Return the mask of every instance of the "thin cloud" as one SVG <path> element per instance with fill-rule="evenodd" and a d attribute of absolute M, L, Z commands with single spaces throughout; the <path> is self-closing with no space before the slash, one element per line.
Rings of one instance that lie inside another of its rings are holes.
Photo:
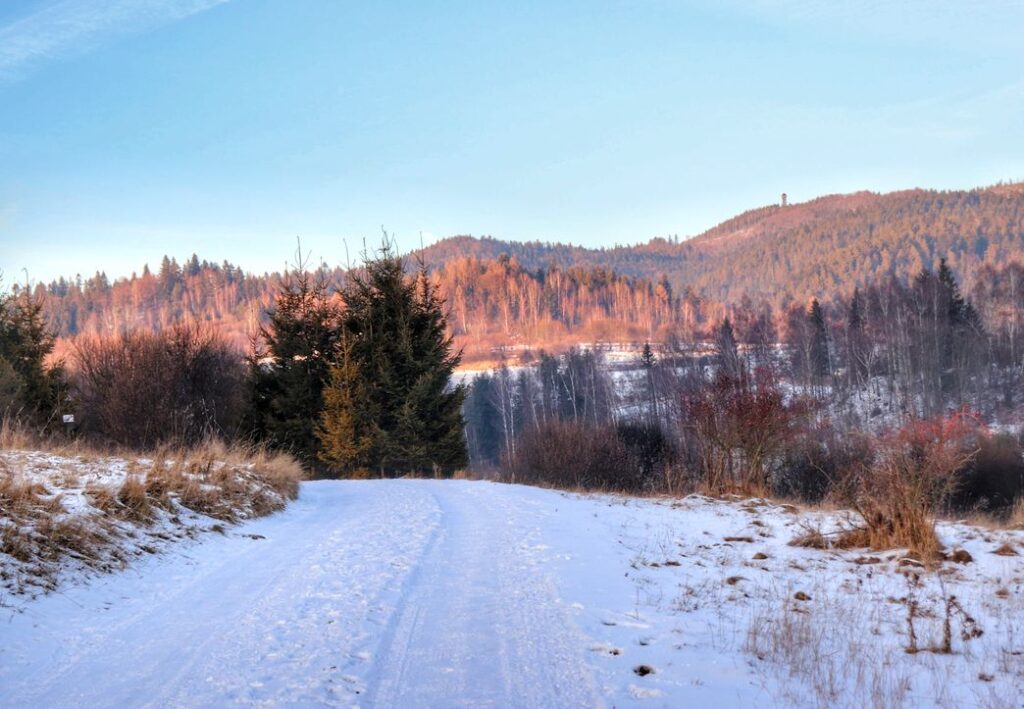
<path fill-rule="evenodd" d="M 980 0 L 973 2 L 958 0 L 729 0 L 732 7 L 781 24 L 794 24 L 833 31 L 842 34 L 859 34 L 902 43 L 921 43 L 960 47 L 967 50 L 985 52 L 999 51 L 1016 53 L 1020 46 L 1019 29 L 1024 19 L 1024 6 L 1017 0 Z"/>
<path fill-rule="evenodd" d="M 18 77 L 35 65 L 63 56 L 78 54 L 118 36 L 144 31 L 207 10 L 229 0 L 108 0 L 100 2 L 96 0 L 62 0 L 0 28 L 0 80 Z"/>

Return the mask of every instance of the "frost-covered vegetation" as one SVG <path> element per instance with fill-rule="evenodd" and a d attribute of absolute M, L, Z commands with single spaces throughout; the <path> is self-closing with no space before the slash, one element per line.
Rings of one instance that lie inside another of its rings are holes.
<path fill-rule="evenodd" d="M 157 552 L 174 540 L 192 538 L 205 531 L 224 531 L 226 525 L 276 512 L 297 496 L 302 472 L 296 461 L 285 455 L 228 447 L 215 443 L 187 449 L 160 448 L 149 458 L 91 452 L 78 445 L 46 451 L 20 448 L 14 434 L 4 433 L 4 450 L 0 452 L 0 588 L 10 593 L 29 594 L 51 590 L 69 576 L 124 568 L 134 557 Z"/>
<path fill-rule="evenodd" d="M 943 263 L 938 273 L 924 272 L 908 287 L 892 285 L 853 294 L 843 326 L 831 326 L 818 301 L 791 314 L 784 346 L 778 346 L 771 321 L 763 316 L 746 320 L 741 331 L 761 334 L 743 343 L 730 319 L 722 321 L 711 343 L 676 344 L 659 350 L 646 345 L 630 371 L 610 371 L 597 350 L 572 350 L 560 357 L 542 353 L 534 366 L 513 370 L 503 367 L 472 379 L 466 405 L 467 435 L 473 464 L 506 480 L 568 488 L 647 493 L 775 496 L 814 504 L 825 502 L 854 510 L 858 521 L 841 539 L 842 546 L 881 549 L 904 547 L 929 562 L 941 556 L 941 545 L 933 530 L 937 517 L 979 513 L 1006 520 L 1024 497 L 1024 457 L 1013 427 L 1020 380 L 1013 372 L 1016 330 L 1002 330 L 1009 348 L 982 351 L 985 329 L 973 303 L 962 296 L 950 270 Z M 864 407 L 872 394 L 885 403 L 884 415 Z M 886 310 L 891 318 L 872 325 L 866 311 Z"/>

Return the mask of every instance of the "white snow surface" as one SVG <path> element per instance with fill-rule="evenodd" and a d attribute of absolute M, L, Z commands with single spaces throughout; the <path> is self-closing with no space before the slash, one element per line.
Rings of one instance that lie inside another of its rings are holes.
<path fill-rule="evenodd" d="M 143 480 L 154 463 L 152 459 L 89 455 L 61 455 L 39 451 L 3 450 L 0 454 L 0 482 L 30 483 L 38 487 L 40 501 L 55 503 L 58 513 L 47 512 L 38 504 L 29 514 L 11 515 L 0 503 L 0 542 L 6 533 L 16 530 L 24 534 L 49 534 L 38 525 L 53 522 L 68 522 L 96 538 L 82 549 L 66 549 L 60 558 L 35 555 L 28 559 L 15 557 L 5 552 L 5 545 L 0 543 L 0 610 L 18 600 L 18 594 L 36 595 L 69 584 L 81 584 L 93 576 L 129 565 L 138 557 L 156 553 L 206 532 L 225 530 L 225 521 L 192 510 L 180 503 L 177 493 L 169 493 L 175 505 L 172 512 L 155 506 L 147 523 L 112 517 L 96 507 L 90 494 L 104 489 L 114 493 L 133 475 Z M 214 462 L 211 467 L 215 471 L 226 465 L 254 496 L 237 503 L 231 512 L 240 518 L 255 517 L 251 503 L 258 491 L 265 502 L 271 498 L 283 507 L 288 501 L 256 476 L 252 463 L 234 464 Z M 201 481 L 201 473 L 181 473 Z M 217 490 L 215 486 L 201 483 L 201 489 Z M 172 468 L 177 461 L 167 459 L 166 464 Z"/>
<path fill-rule="evenodd" d="M 1024 684 L 1024 557 L 992 554 L 1003 541 L 1020 546 L 1024 534 L 952 524 L 940 527 L 946 545 L 968 549 L 976 561 L 966 565 L 946 564 L 944 575 L 899 564 L 901 555 L 803 549 L 786 544 L 807 524 L 837 525 L 837 513 L 804 513 L 762 501 L 650 500 L 601 495 L 586 496 L 490 482 L 393 480 L 303 482 L 300 498 L 283 512 L 175 545 L 164 554 L 142 558 L 120 573 L 75 580 L 54 593 L 0 608 L 0 707 L 165 707 L 287 706 L 442 707 L 1019 706 Z M 917 595 L 924 617 L 916 621 L 919 644 L 933 643 L 941 623 L 940 589 L 956 598 L 986 632 L 969 642 L 956 635 L 953 654 L 906 653 L 907 570 L 923 575 Z"/>

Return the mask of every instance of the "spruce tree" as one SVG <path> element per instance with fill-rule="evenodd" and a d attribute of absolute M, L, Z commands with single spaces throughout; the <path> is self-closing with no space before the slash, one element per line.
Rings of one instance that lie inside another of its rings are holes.
<path fill-rule="evenodd" d="M 957 404 L 962 404 L 965 394 L 965 386 L 970 379 L 970 373 L 976 370 L 979 356 L 978 343 L 982 338 L 984 329 L 979 314 L 971 302 L 964 298 L 954 275 L 945 258 L 941 258 L 937 278 L 946 306 L 946 310 L 941 349 L 941 372 L 942 388 L 944 392 L 957 394 Z"/>
<path fill-rule="evenodd" d="M 831 363 L 826 324 L 822 308 L 818 300 L 813 298 L 808 314 L 811 330 L 810 366 L 812 374 L 817 377 L 827 376 L 831 370 Z"/>
<path fill-rule="evenodd" d="M 640 358 L 640 365 L 646 370 L 653 368 L 656 363 L 656 358 L 649 342 L 644 342 L 643 349 Z"/>
<path fill-rule="evenodd" d="M 384 475 L 450 473 L 467 463 L 461 408 L 465 394 L 463 385 L 451 386 L 451 376 L 461 357 L 446 330 L 444 303 L 422 265 L 416 277 L 406 277 L 404 262 L 386 238 L 377 258 L 368 259 L 362 272 L 353 273 L 341 293 L 344 306 L 340 338 L 318 430 L 322 450 L 320 457 L 340 474 L 357 475 L 370 473 Z"/>
<path fill-rule="evenodd" d="M 503 434 L 500 409 L 498 405 L 499 394 L 496 388 L 496 378 L 486 373 L 475 375 L 468 388 L 464 406 L 464 414 L 466 422 L 467 443 L 471 463 L 475 466 L 495 466 L 499 463 L 503 446 Z"/>
<path fill-rule="evenodd" d="M 15 413 L 43 426 L 52 424 L 65 397 L 66 387 L 63 367 L 59 364 L 50 366 L 46 360 L 53 351 L 55 338 L 46 321 L 42 299 L 33 295 L 27 286 L 15 296 L 0 291 L 0 368 L 4 382 L 4 411 L 0 411 L 0 416 Z"/>
<path fill-rule="evenodd" d="M 298 250 L 296 263 L 283 277 L 266 325 L 261 326 L 248 358 L 249 366 L 243 427 L 256 439 L 264 441 L 273 447 L 290 451 L 307 464 L 315 464 L 319 449 L 317 422 L 323 409 L 323 390 L 328 379 L 330 360 L 337 344 L 339 315 L 337 308 L 331 301 L 323 268 L 311 274 L 306 267 L 306 261 Z"/>
<path fill-rule="evenodd" d="M 657 361 L 649 342 L 645 342 L 643 348 L 640 359 L 640 364 L 644 372 L 646 390 L 648 402 L 648 417 L 650 421 L 657 422 L 659 417 L 657 391 L 654 369 L 657 363 Z"/>
<path fill-rule="evenodd" d="M 864 312 L 861 294 L 859 288 L 855 288 L 848 310 L 846 328 L 846 357 L 847 375 L 851 385 L 863 383 L 868 375 L 866 358 L 868 353 Z"/>

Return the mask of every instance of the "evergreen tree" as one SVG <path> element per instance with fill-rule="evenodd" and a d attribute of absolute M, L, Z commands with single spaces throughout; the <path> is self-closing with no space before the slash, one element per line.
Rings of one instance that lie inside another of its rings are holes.
<path fill-rule="evenodd" d="M 468 389 L 463 410 L 466 423 L 467 444 L 471 463 L 475 466 L 494 466 L 499 463 L 504 445 L 499 397 L 494 377 L 486 373 L 481 373 L 473 378 Z"/>
<path fill-rule="evenodd" d="M 338 463 L 348 468 L 353 477 L 364 477 L 374 463 L 379 451 L 375 449 L 375 440 L 381 432 L 375 424 L 377 411 L 376 400 L 371 397 L 365 373 L 353 356 L 353 338 L 342 337 L 335 360 L 331 366 L 329 381 L 323 393 L 324 408 L 317 429 L 317 436 L 322 448 L 320 457 L 328 462 Z"/>
<path fill-rule="evenodd" d="M 541 349 L 539 363 L 537 367 L 537 375 L 540 381 L 540 418 L 544 421 L 557 419 L 562 417 L 562 410 L 561 406 L 562 394 L 560 367 L 558 359 Z"/>
<path fill-rule="evenodd" d="M 869 372 L 867 359 L 869 354 L 866 333 L 863 299 L 859 288 L 855 288 L 848 308 L 846 328 L 846 361 L 848 382 L 851 386 L 863 384 Z"/>
<path fill-rule="evenodd" d="M 810 365 L 812 374 L 817 377 L 823 377 L 829 375 L 831 371 L 831 365 L 827 329 L 823 312 L 819 302 L 815 297 L 812 301 L 808 314 L 808 318 L 811 328 L 811 336 Z"/>
<path fill-rule="evenodd" d="M 948 267 L 946 259 L 942 257 L 937 275 L 939 286 L 944 292 L 944 298 L 947 305 L 945 335 L 941 350 L 942 382 L 943 391 L 956 394 L 956 404 L 962 404 L 966 394 L 965 388 L 972 374 L 978 367 L 980 357 L 979 342 L 984 336 L 984 329 L 979 314 L 970 301 L 963 296 L 952 270 Z"/>
<path fill-rule="evenodd" d="M 963 323 L 969 316 L 969 312 L 972 308 L 965 300 L 960 291 L 959 286 L 952 271 L 949 267 L 945 258 L 940 258 L 940 265 L 937 275 L 938 281 L 945 291 L 945 298 L 947 302 L 947 314 L 950 325 L 954 327 Z"/>
<path fill-rule="evenodd" d="M 644 372 L 648 403 L 648 416 L 651 421 L 657 421 L 659 417 L 657 391 L 654 368 L 655 368 L 657 361 L 649 342 L 645 342 L 643 348 L 640 359 L 640 364 Z"/>
<path fill-rule="evenodd" d="M 43 299 L 33 295 L 27 287 L 15 296 L 0 291 L 0 376 L 3 380 L 5 411 L 0 411 L 0 415 L 17 412 L 38 424 L 47 425 L 54 421 L 66 390 L 64 373 L 62 365 L 49 366 L 46 361 L 53 350 L 55 339 L 45 320 Z"/>
<path fill-rule="evenodd" d="M 323 268 L 311 275 L 301 251 L 297 251 L 297 262 L 283 277 L 266 325 L 261 326 L 248 358 L 249 368 L 243 429 L 274 447 L 290 451 L 307 464 L 316 463 L 319 446 L 316 424 L 323 409 L 323 391 L 329 375 L 330 358 L 337 345 L 339 312 L 331 301 Z"/>
<path fill-rule="evenodd" d="M 404 260 L 396 254 L 387 238 L 376 258 L 368 259 L 362 273 L 353 273 L 341 294 L 344 305 L 340 341 L 317 435 L 322 445 L 321 459 L 342 473 L 352 475 L 373 472 L 383 475 L 441 472 L 450 473 L 467 463 L 462 414 L 465 386 L 451 386 L 451 375 L 461 359 L 446 331 L 444 304 L 422 265 L 417 277 L 406 277 Z"/>
<path fill-rule="evenodd" d="M 648 371 L 653 368 L 656 363 L 656 359 L 649 342 L 644 342 L 643 349 L 640 358 L 640 363 L 644 370 Z"/>

